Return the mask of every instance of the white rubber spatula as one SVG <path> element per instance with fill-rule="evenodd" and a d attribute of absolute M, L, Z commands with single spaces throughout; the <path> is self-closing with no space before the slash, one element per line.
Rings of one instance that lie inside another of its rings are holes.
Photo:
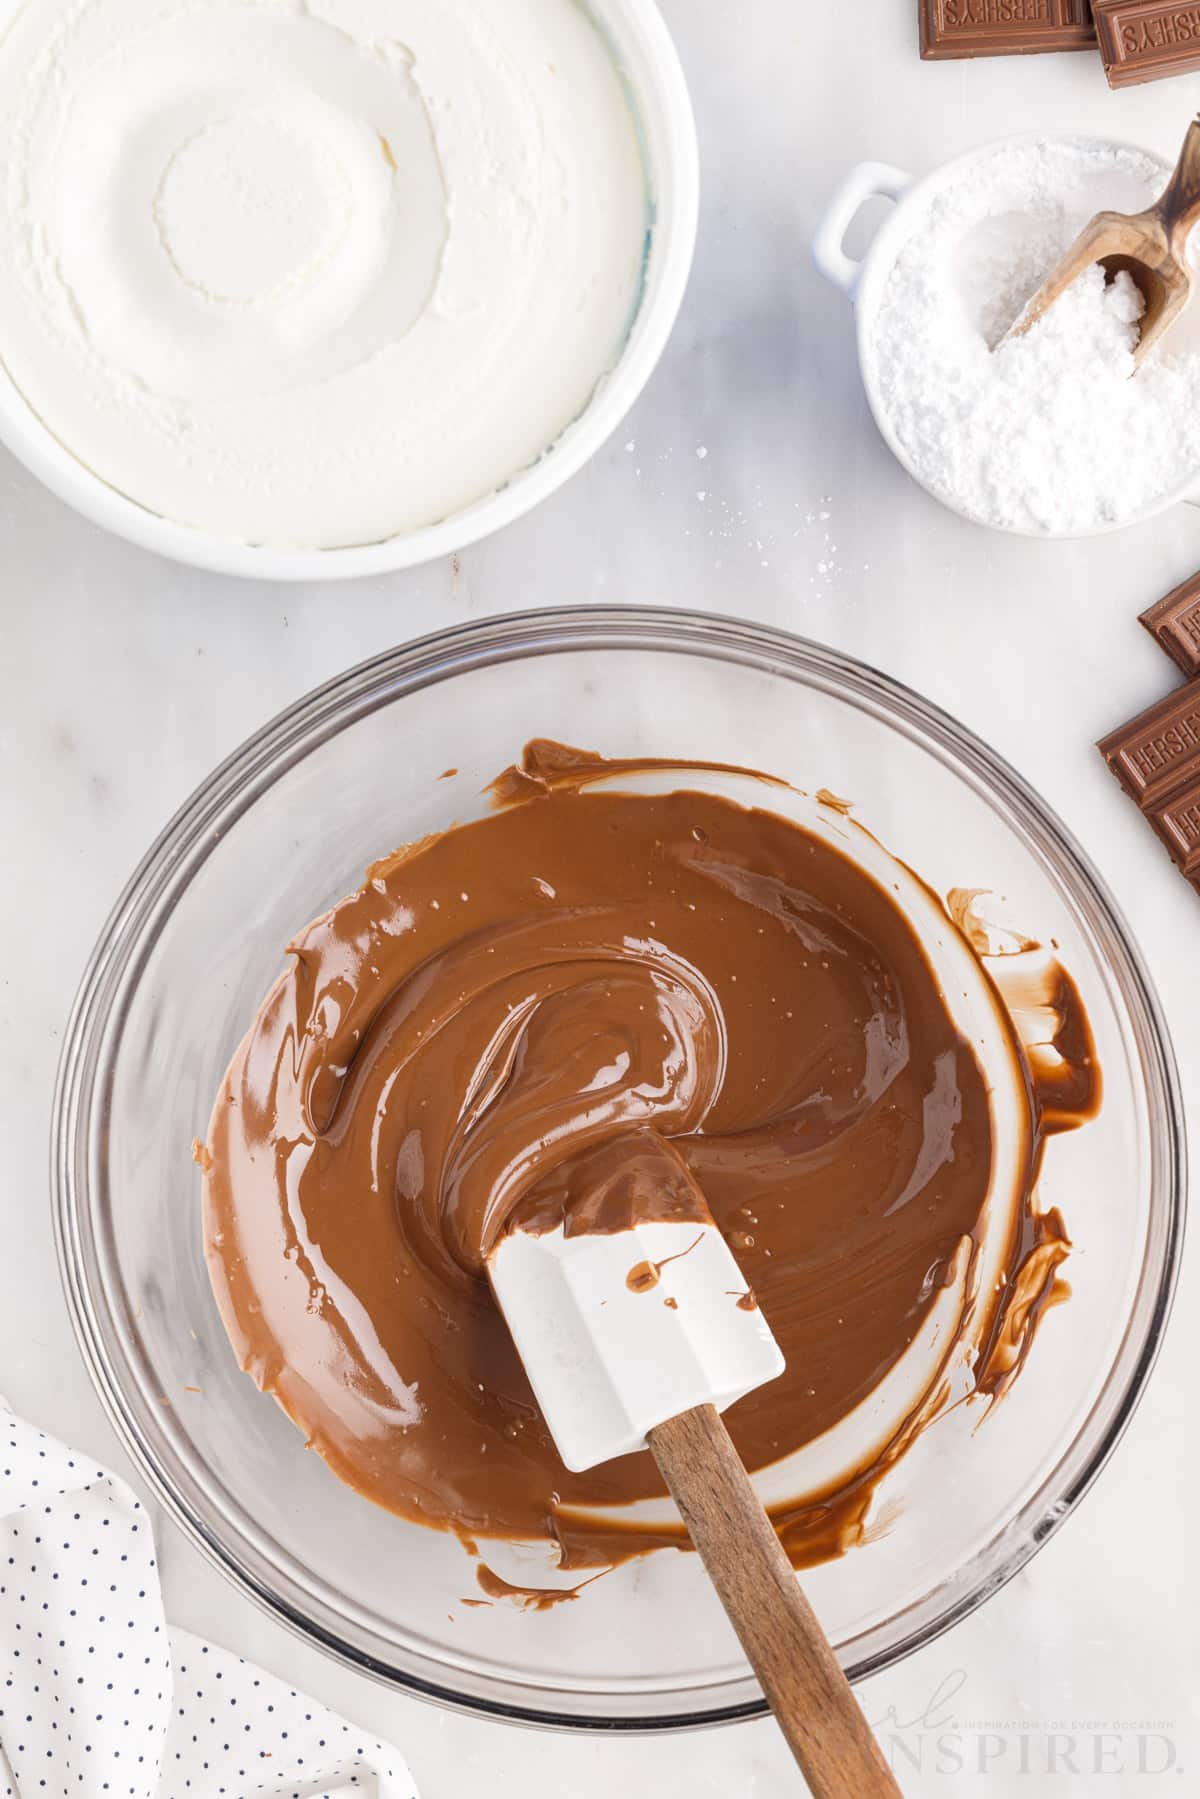
<path fill-rule="evenodd" d="M 639 1223 L 614 1231 L 567 1234 L 563 1225 L 537 1236 L 518 1229 L 501 1238 L 487 1261 L 491 1282 L 562 1460 L 574 1472 L 649 1446 L 767 1699 L 816 1799 L 861 1799 L 900 1793 L 719 1416 L 721 1409 L 782 1373 L 784 1359 L 698 1189 L 696 1219 Z"/>

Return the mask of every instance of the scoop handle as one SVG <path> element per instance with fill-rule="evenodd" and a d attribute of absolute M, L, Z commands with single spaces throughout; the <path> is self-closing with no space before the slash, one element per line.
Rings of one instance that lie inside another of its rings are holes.
<path fill-rule="evenodd" d="M 900 1790 L 788 1560 L 716 1409 L 702 1404 L 650 1430 L 647 1441 L 735 1631 L 815 1799 L 872 1799 L 876 1796 L 900 1796 Z"/>
<path fill-rule="evenodd" d="M 1200 218 L 1200 115 L 1190 125 L 1174 170 L 1166 188 L 1154 208 L 1176 260 L 1182 264 L 1188 237 L 1192 228 Z"/>

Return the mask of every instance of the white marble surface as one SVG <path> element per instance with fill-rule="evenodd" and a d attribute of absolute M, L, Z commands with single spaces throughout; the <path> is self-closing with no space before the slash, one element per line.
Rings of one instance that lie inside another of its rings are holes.
<path fill-rule="evenodd" d="M 1033 127 L 1083 128 L 1171 149 L 1200 99 L 1200 76 L 1113 96 L 1090 56 L 925 66 L 917 60 L 913 0 L 844 0 L 821 19 L 814 1 L 768 0 L 737 10 L 710 0 L 667 0 L 697 102 L 706 181 L 701 240 L 690 296 L 667 358 L 629 423 L 592 467 L 536 515 L 451 564 L 342 589 L 250 587 L 177 569 L 112 540 L 71 514 L 0 455 L 4 646 L 0 669 L 0 816 L 8 875 L 0 895 L 0 1132 L 5 1255 L 0 1262 L 0 1385 L 19 1410 L 123 1469 L 126 1465 L 84 1373 L 59 1295 L 45 1176 L 51 1087 L 64 1023 L 83 960 L 120 885 L 162 822 L 219 758 L 277 709 L 326 677 L 395 641 L 473 616 L 539 604 L 634 599 L 744 613 L 828 641 L 875 662 L 961 715 L 1037 784 L 1091 851 L 1131 919 L 1165 999 L 1187 1092 L 1200 1093 L 1200 903 L 1173 872 L 1089 745 L 1168 687 L 1170 669 L 1133 622 L 1138 610 L 1200 564 L 1200 516 L 1184 507 L 1138 530 L 1092 542 L 1042 544 L 988 534 L 954 519 L 906 481 L 875 435 L 859 388 L 848 308 L 809 268 L 806 244 L 825 195 L 849 162 L 872 155 L 920 170 L 987 137 Z M 1193 1244 L 1161 1363 L 1129 1434 L 1090 1497 L 1029 1569 L 964 1625 L 864 1691 L 873 1717 L 895 1707 L 913 1744 L 924 1725 L 958 1716 L 969 1767 L 991 1756 L 987 1773 L 925 1772 L 909 1790 L 960 1795 L 1200 1792 L 1200 1642 L 1194 1519 L 1199 1276 Z M 798 1783 L 768 1724 L 685 1738 L 585 1742 L 446 1715 L 331 1665 L 240 1598 L 160 1519 L 168 1609 L 176 1620 L 255 1657 L 406 1749 L 427 1799 L 481 1799 L 481 1795 L 785 1795 Z M 1079 1774 L 1018 1775 L 1016 1726 L 1077 1728 Z M 1130 1735 L 1096 1749 L 1096 1734 L 1145 1720 L 1164 1725 L 1183 1774 L 1138 1773 Z"/>

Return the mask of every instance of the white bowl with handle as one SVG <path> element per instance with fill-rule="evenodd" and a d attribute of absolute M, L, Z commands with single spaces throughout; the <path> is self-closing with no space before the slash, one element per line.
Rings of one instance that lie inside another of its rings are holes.
<path fill-rule="evenodd" d="M 817 269 L 855 305 L 858 356 L 865 392 L 879 432 L 902 467 L 941 503 L 973 523 L 1019 535 L 1040 538 L 1090 537 L 1120 530 L 1162 513 L 1181 501 L 1200 503 L 1200 481 L 1195 471 L 1140 510 L 1121 519 L 1080 529 L 1051 530 L 982 520 L 921 479 L 892 424 L 881 396 L 870 347 L 876 320 L 884 301 L 888 280 L 900 251 L 924 218 L 929 202 L 940 192 L 969 180 L 973 169 L 999 151 L 1050 140 L 1045 133 L 1024 133 L 991 141 L 952 160 L 921 179 L 888 162 L 865 161 L 852 167 L 834 192 L 812 238 L 812 256 Z M 860 259 L 849 254 L 845 246 L 848 231 L 865 205 L 882 199 L 894 204 Z M 1123 141 L 1064 134 L 1053 141 L 1076 144 L 1086 149 L 1129 152 L 1160 166 L 1164 184 L 1170 172 L 1170 162 L 1142 146 Z"/>

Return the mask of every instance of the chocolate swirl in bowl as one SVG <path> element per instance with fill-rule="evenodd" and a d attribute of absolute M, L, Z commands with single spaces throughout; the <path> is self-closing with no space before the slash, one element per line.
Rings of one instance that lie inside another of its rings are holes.
<path fill-rule="evenodd" d="M 836 1440 L 891 1381 L 893 1413 L 846 1467 L 772 1498 L 775 1519 L 797 1566 L 837 1552 L 861 1536 L 875 1482 L 948 1395 L 950 1366 L 966 1359 L 978 1391 L 996 1392 L 1020 1367 L 1068 1246 L 1060 1218 L 1037 1213 L 1033 1197 L 1045 1134 L 1080 1122 L 1098 1103 L 1098 1078 L 1082 1008 L 1065 974 L 1053 988 L 1044 1058 L 1026 1053 L 973 942 L 898 863 L 890 888 L 850 851 L 867 836 L 829 804 L 836 830 L 810 829 L 780 811 L 736 803 L 693 767 L 609 762 L 536 742 L 497 785 L 497 810 L 378 862 L 361 887 L 295 938 L 291 962 L 233 1058 L 203 1148 L 205 1240 L 216 1298 L 242 1366 L 279 1401 L 342 1480 L 405 1517 L 473 1537 L 554 1540 L 569 1565 L 599 1564 L 682 1538 L 660 1498 L 663 1488 L 646 1454 L 571 1476 L 560 1465 L 482 1271 L 488 1251 L 507 1228 L 619 1228 L 633 1217 L 686 1215 L 692 1176 L 734 1250 L 787 1359 L 787 1373 L 728 1414 L 739 1452 L 777 1485 L 796 1450 Z M 989 1025 L 979 1041 L 968 1037 L 944 976 L 953 967 Z M 949 945 L 936 968 L 915 927 L 912 906 L 937 912 Z"/>

